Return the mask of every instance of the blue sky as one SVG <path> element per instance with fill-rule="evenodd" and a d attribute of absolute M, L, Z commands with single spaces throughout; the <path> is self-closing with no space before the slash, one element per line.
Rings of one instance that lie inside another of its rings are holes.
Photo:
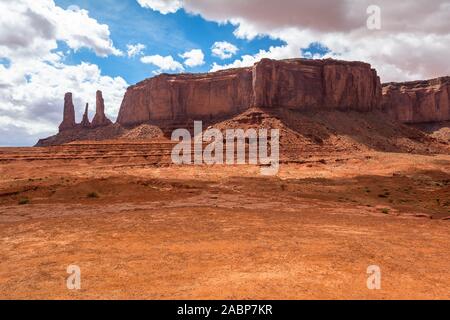
<path fill-rule="evenodd" d="M 314 0 L 103 0 L 13 0 L 0 2 L 0 139 L 0 146 L 29 146 L 35 144 L 37 140 L 55 134 L 62 117 L 63 99 L 66 92 L 73 92 L 77 122 L 80 121 L 86 103 L 90 103 L 92 119 L 96 90 L 103 90 L 107 117 L 115 121 L 127 87 L 159 73 L 205 72 L 234 67 L 250 66 L 263 58 L 281 59 L 292 58 L 329 58 L 368 62 L 377 70 L 383 82 L 429 79 L 450 74 L 448 55 L 450 48 L 450 5 L 447 0 L 419 0 L 398 4 L 390 0 L 377 0 L 379 29 L 369 29 L 367 23 L 372 17 L 369 9 L 373 4 L 373 0 L 348 0 L 344 1 Z"/>
<path fill-rule="evenodd" d="M 193 49 L 201 49 L 205 55 L 205 65 L 194 67 L 185 67 L 185 72 L 210 72 L 213 63 L 222 64 L 231 63 L 240 56 L 257 54 L 261 49 L 266 50 L 273 46 L 283 45 L 284 41 L 273 39 L 267 36 L 263 36 L 250 40 L 236 38 L 234 34 L 235 27 L 229 23 L 223 24 L 207 21 L 199 15 L 187 14 L 183 9 L 175 13 L 164 15 L 158 12 L 141 7 L 136 0 L 104 0 L 100 1 L 78 0 L 55 0 L 56 4 L 64 8 L 74 5 L 89 11 L 89 15 L 100 23 L 108 25 L 111 33 L 110 37 L 116 48 L 125 51 L 127 44 L 143 44 L 147 47 L 142 51 L 146 55 L 152 55 L 171 56 L 182 64 L 183 59 L 178 56 Z M 140 62 L 139 56 L 130 59 L 126 56 L 110 56 L 106 58 L 98 57 L 91 49 L 83 48 L 76 52 L 72 51 L 65 58 L 65 64 L 77 64 L 83 61 L 94 63 L 100 67 L 103 74 L 114 77 L 121 76 L 130 84 L 138 82 L 146 78 L 154 76 L 157 71 L 158 67 Z M 236 46 L 239 50 L 236 55 L 228 59 L 221 59 L 211 54 L 211 47 L 217 41 L 226 41 Z M 67 46 L 60 42 L 59 49 L 68 50 Z"/>

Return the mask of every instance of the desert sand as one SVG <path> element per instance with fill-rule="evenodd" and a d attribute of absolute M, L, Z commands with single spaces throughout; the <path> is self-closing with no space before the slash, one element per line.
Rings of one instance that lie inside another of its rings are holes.
<path fill-rule="evenodd" d="M 84 143 L 48 148 L 0 148 L 0 298 L 5 299 L 450 299 L 450 221 L 445 219 L 450 216 L 450 155 L 422 155 L 369 151 L 348 153 L 339 152 L 307 157 L 304 161 L 283 163 L 277 177 L 262 177 L 258 166 L 173 166 L 166 159 L 172 145 L 168 142 L 112 143 Z M 366 268 L 378 264 L 382 272 L 382 290 L 368 290 Z M 78 265 L 81 270 L 81 290 L 68 290 L 66 285 L 68 265 Z"/>

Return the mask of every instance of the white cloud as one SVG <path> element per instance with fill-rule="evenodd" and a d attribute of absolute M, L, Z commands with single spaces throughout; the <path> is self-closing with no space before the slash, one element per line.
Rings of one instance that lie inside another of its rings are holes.
<path fill-rule="evenodd" d="M 145 56 L 140 59 L 142 63 L 147 64 L 151 64 L 156 66 L 160 69 L 155 73 L 160 73 L 166 71 L 183 71 L 184 69 L 181 63 L 180 63 L 172 58 L 174 57 L 170 56 L 153 55 L 151 56 Z"/>
<path fill-rule="evenodd" d="M 90 17 L 88 11 L 75 7 L 65 10 L 55 5 L 54 0 L 42 0 L 38 1 L 28 0 L 18 0 L 14 1 L 0 1 L 0 12 L 7 13 L 2 15 L 0 22 L 0 55 L 5 56 L 9 54 L 28 56 L 35 56 L 42 53 L 47 54 L 49 50 L 57 48 L 57 41 L 64 41 L 73 51 L 84 47 L 91 49 L 99 56 L 105 57 L 109 55 L 122 55 L 121 51 L 114 47 L 108 26 L 100 23 Z"/>
<path fill-rule="evenodd" d="M 109 27 L 104 24 L 100 24 L 94 19 L 89 17 L 89 12 L 86 10 L 65 10 L 55 6 L 51 6 L 49 14 L 53 13 L 53 19 L 55 19 L 57 27 L 57 39 L 65 41 L 69 47 L 75 50 L 85 47 L 92 49 L 98 55 L 104 57 L 111 55 L 120 56 L 124 54 L 119 49 L 115 48 L 110 37 Z"/>
<path fill-rule="evenodd" d="M 183 5 L 187 12 L 200 15 L 207 20 L 223 23 L 229 22 L 236 26 L 234 33 L 236 37 L 250 40 L 263 35 L 286 42 L 285 45 L 274 47 L 250 57 L 245 56 L 229 65 L 245 65 L 262 57 L 279 58 L 301 57 L 302 49 L 308 48 L 313 42 L 318 42 L 332 50 L 325 56 L 351 60 L 361 60 L 371 63 L 379 72 L 383 81 L 400 81 L 429 78 L 450 74 L 450 65 L 446 58 L 450 49 L 450 3 L 446 0 L 427 0 L 405 1 L 377 0 L 376 4 L 381 8 L 382 29 L 378 31 L 367 30 L 366 24 L 368 17 L 366 9 L 373 4 L 373 0 L 352 0 L 340 1 L 318 0 L 314 1 L 302 0 L 269 1 L 263 0 L 230 1 L 226 0 L 184 0 Z M 214 69 L 222 66 L 214 65 Z"/>
<path fill-rule="evenodd" d="M 208 0 L 183 0 L 184 8 L 189 12 L 202 15 L 206 19 L 219 22 L 230 22 L 239 27 L 241 32 L 247 33 L 267 34 L 274 30 L 294 27 L 322 32 L 349 32 L 366 26 L 367 16 L 367 8 L 375 3 L 371 0 L 354 0 L 340 1 L 318 0 L 314 1 L 306 0 L 290 0 L 276 1 L 254 0 L 239 1 L 219 0 L 212 1 Z M 394 32 L 406 31 L 411 32 L 423 31 L 430 33 L 448 34 L 450 27 L 450 22 L 448 18 L 450 11 L 450 3 L 446 0 L 418 0 L 398 3 L 388 0 L 379 0 L 375 2 L 380 7 L 383 19 L 382 28 Z"/>
<path fill-rule="evenodd" d="M 147 47 L 143 44 L 139 43 L 134 45 L 130 44 L 127 45 L 127 56 L 130 58 L 143 54 L 143 50 Z"/>
<path fill-rule="evenodd" d="M 137 1 L 141 6 L 145 8 L 149 8 L 155 11 L 157 11 L 164 15 L 177 12 L 182 6 L 182 1 L 178 0 L 137 0 Z"/>
<path fill-rule="evenodd" d="M 233 56 L 238 52 L 238 48 L 234 45 L 228 42 L 224 41 L 219 41 L 221 42 L 215 42 L 212 47 L 211 49 L 213 56 L 219 57 L 222 60 L 231 58 Z"/>
<path fill-rule="evenodd" d="M 117 115 L 124 93 L 128 85 L 125 80 L 120 77 L 114 78 L 102 75 L 98 66 L 87 63 L 71 66 L 60 63 L 52 64 L 42 61 L 21 61 L 13 62 L 9 68 L 0 67 L 0 123 L 3 131 L 10 131 L 8 135 L 0 137 L 0 145 L 9 145 L 9 136 L 16 135 L 16 131 L 22 135 L 17 143 L 35 144 L 37 138 L 42 138 L 56 133 L 58 125 L 62 119 L 64 92 L 73 92 L 76 109 L 79 122 L 86 102 L 90 102 L 91 114 L 95 109 L 95 93 L 97 89 L 102 90 L 104 95 L 107 114 L 113 121 Z"/>
<path fill-rule="evenodd" d="M 178 55 L 182 58 L 185 59 L 184 64 L 189 67 L 193 67 L 200 66 L 205 64 L 204 58 L 205 58 L 203 51 L 200 49 L 193 49 L 193 50 L 183 53 L 185 54 Z"/>
<path fill-rule="evenodd" d="M 58 124 L 62 121 L 63 101 L 65 92 L 73 92 L 79 122 L 86 102 L 90 103 L 92 112 L 95 105 L 95 92 L 98 88 L 104 92 L 107 114 L 113 121 L 117 114 L 124 93 L 128 85 L 120 76 L 115 78 L 102 75 L 98 65 L 83 63 L 76 65 L 64 65 L 64 54 L 55 50 L 58 48 L 57 41 L 64 41 L 73 51 L 85 47 L 91 49 L 99 56 L 122 54 L 112 45 L 108 26 L 100 24 L 88 16 L 88 12 L 73 6 L 66 10 L 56 6 L 52 0 L 32 1 L 28 0 L 4 1 L 0 0 L 0 12 L 5 13 L 0 20 L 0 57 L 8 61 L 7 65 L 0 64 L 0 145 L 32 145 L 40 138 L 56 133 Z"/>
<path fill-rule="evenodd" d="M 261 57 L 257 56 L 247 55 L 243 55 L 240 59 L 236 60 L 232 63 L 223 65 L 220 65 L 214 62 L 210 72 L 213 72 L 227 69 L 236 68 L 248 67 L 253 65 L 261 59 Z"/>

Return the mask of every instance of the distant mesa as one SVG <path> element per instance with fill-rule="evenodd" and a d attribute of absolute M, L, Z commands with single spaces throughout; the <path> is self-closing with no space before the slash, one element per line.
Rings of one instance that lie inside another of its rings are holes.
<path fill-rule="evenodd" d="M 368 63 L 340 61 L 331 59 L 319 60 L 298 59 L 278 60 L 263 59 L 252 67 L 226 70 L 207 74 L 190 74 L 170 75 L 164 74 L 144 81 L 130 87 L 126 93 L 120 109 L 117 122 L 125 126 L 134 125 L 154 121 L 176 121 L 186 119 L 205 119 L 218 118 L 243 112 L 251 107 L 274 108 L 286 108 L 292 110 L 333 110 L 366 112 L 382 110 L 394 119 L 404 123 L 420 123 L 450 120 L 450 77 L 415 82 L 391 83 L 382 85 L 376 71 Z"/>
<path fill-rule="evenodd" d="M 286 109 L 292 111 L 309 111 L 330 110 L 366 112 L 383 112 L 395 121 L 410 124 L 444 121 L 450 120 L 450 77 L 422 81 L 382 84 L 376 70 L 366 63 L 342 61 L 330 59 L 319 60 L 301 59 L 273 60 L 263 59 L 252 67 L 225 70 L 212 73 L 196 74 L 160 75 L 127 88 L 115 125 L 106 117 L 104 101 L 101 90 L 96 92 L 96 113 L 91 123 L 88 117 L 88 104 L 80 124 L 75 123 L 75 112 L 71 93 L 65 94 L 63 120 L 59 128 L 60 134 L 64 132 L 64 136 L 45 139 L 40 141 L 39 145 L 55 144 L 66 141 L 74 141 L 87 137 L 95 137 L 97 131 L 86 134 L 87 130 L 106 129 L 99 133 L 99 139 L 104 136 L 113 137 L 112 133 L 120 132 L 144 124 L 155 125 L 165 132 L 176 125 L 195 120 L 227 119 L 253 108 L 278 109 Z"/>
<path fill-rule="evenodd" d="M 425 123 L 446 121 L 450 120 L 450 77 L 443 77 L 435 79 L 422 81 L 418 81 L 399 83 L 388 83 L 383 85 L 383 92 L 382 109 L 398 121 L 405 123 Z"/>
<path fill-rule="evenodd" d="M 120 109 L 117 122 L 122 125 L 133 125 L 153 121 L 161 121 L 187 119 L 207 119 L 226 116 L 242 112 L 252 107 L 271 108 L 286 108 L 294 110 L 310 110 L 329 109 L 369 111 L 380 107 L 381 97 L 381 84 L 376 72 L 369 64 L 358 62 L 346 62 L 329 59 L 322 60 L 293 59 L 280 61 L 263 59 L 252 67 L 226 70 L 213 73 L 201 74 L 162 75 L 141 82 L 127 90 Z"/>

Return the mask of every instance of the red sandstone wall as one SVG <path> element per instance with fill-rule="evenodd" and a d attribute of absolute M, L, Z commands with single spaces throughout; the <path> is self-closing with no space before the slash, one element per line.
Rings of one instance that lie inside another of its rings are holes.
<path fill-rule="evenodd" d="M 369 64 L 357 62 L 346 62 L 331 60 L 317 60 L 295 59 L 279 61 L 264 59 L 252 68 L 235 69 L 206 74 L 161 75 L 144 81 L 128 89 L 119 112 L 118 123 L 125 125 L 142 123 L 151 120 L 200 119 L 236 113 L 253 106 L 264 107 L 283 107 L 295 109 L 313 109 L 326 108 L 348 110 L 368 111 L 380 106 L 381 98 L 381 84 L 375 70 L 371 69 Z"/>
<path fill-rule="evenodd" d="M 251 69 L 244 69 L 229 70 L 210 74 L 190 75 L 163 75 L 147 80 L 129 88 L 122 103 L 118 118 L 118 123 L 125 125 L 140 123 L 152 120 L 199 119 L 231 114 L 245 110 L 252 104 L 252 82 Z"/>
<path fill-rule="evenodd" d="M 395 119 L 405 123 L 417 123 L 446 121 L 450 120 L 450 77 L 444 77 L 431 80 L 400 83 L 389 83 L 383 85 L 383 92 L 382 107 L 384 111 L 391 115 Z"/>
<path fill-rule="evenodd" d="M 265 59 L 255 65 L 253 74 L 254 80 L 254 105 L 264 107 L 287 107 L 293 109 L 324 109 L 322 108 L 347 110 L 370 111 L 379 106 L 381 99 L 381 84 L 375 70 L 371 69 L 369 64 L 357 62 L 346 62 L 331 60 L 313 60 L 297 59 L 278 61 Z"/>

